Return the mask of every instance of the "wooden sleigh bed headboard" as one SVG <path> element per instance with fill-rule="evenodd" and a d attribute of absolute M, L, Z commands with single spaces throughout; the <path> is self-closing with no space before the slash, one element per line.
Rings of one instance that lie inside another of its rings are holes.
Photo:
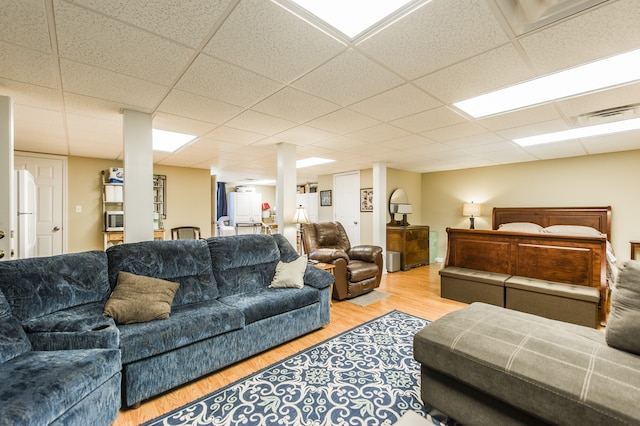
<path fill-rule="evenodd" d="M 606 243 L 611 234 L 611 207 L 574 207 L 572 208 L 495 208 L 493 212 L 493 230 L 480 230 L 447 228 L 448 238 L 448 246 L 445 265 L 545 280 L 569 284 L 589 286 L 600 289 L 602 307 L 607 303 L 607 288 Z M 580 236 L 540 233 L 529 233 L 497 230 L 501 224 L 516 222 L 535 223 L 543 227 L 555 225 L 571 225 L 588 226 L 599 230 L 604 236 Z"/>
<path fill-rule="evenodd" d="M 492 229 L 497 230 L 501 224 L 521 222 L 535 223 L 543 227 L 558 225 L 572 225 L 587 226 L 598 230 L 602 233 L 607 235 L 607 239 L 611 242 L 611 206 L 605 207 L 561 207 L 511 208 L 494 208 L 492 216 Z"/>

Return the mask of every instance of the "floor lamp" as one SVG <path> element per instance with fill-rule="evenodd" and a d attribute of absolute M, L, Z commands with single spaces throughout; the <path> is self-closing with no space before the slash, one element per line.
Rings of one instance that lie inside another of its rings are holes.
<path fill-rule="evenodd" d="M 297 240 L 296 238 L 297 246 L 297 250 L 300 255 L 302 255 L 301 232 L 301 224 L 306 224 L 310 223 L 309 218 L 305 210 L 304 206 L 300 205 L 296 209 L 296 211 L 293 219 L 293 223 L 295 223 L 297 227 Z"/>

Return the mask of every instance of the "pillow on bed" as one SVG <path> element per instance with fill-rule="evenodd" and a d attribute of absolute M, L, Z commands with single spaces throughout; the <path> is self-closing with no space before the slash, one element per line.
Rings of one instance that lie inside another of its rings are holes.
<path fill-rule="evenodd" d="M 629 352 L 640 355 L 640 261 L 628 260 L 620 269 L 616 288 L 612 290 L 611 309 L 605 331 L 606 342 L 610 346 Z"/>
<path fill-rule="evenodd" d="M 555 225 L 544 228 L 548 233 L 569 235 L 576 236 L 592 236 L 599 237 L 603 235 L 601 232 L 594 228 L 586 226 L 572 225 Z"/>
<path fill-rule="evenodd" d="M 514 222 L 510 223 L 500 224 L 498 230 L 503 231 L 523 232 L 528 233 L 545 233 L 545 229 L 541 226 L 537 224 L 533 223 L 523 222 Z"/>

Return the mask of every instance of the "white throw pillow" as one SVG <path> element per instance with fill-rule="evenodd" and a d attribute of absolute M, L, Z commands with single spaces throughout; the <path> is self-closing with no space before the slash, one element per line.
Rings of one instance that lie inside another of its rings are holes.
<path fill-rule="evenodd" d="M 304 285 L 304 275 L 307 265 L 307 256 L 300 256 L 299 258 L 289 263 L 279 262 L 277 264 L 274 277 L 269 287 L 272 288 L 302 288 Z"/>
<path fill-rule="evenodd" d="M 503 231 L 519 232 L 532 233 L 544 233 L 546 232 L 544 228 L 538 224 L 526 222 L 514 222 L 510 223 L 500 224 L 498 230 Z"/>
<path fill-rule="evenodd" d="M 599 237 L 603 235 L 597 229 L 590 227 L 586 226 L 574 225 L 553 225 L 545 228 L 546 232 L 555 234 L 559 234 L 577 236 L 590 236 Z"/>

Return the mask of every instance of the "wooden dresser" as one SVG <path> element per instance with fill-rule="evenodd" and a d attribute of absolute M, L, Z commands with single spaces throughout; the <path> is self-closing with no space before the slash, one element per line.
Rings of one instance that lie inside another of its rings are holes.
<path fill-rule="evenodd" d="M 429 226 L 387 226 L 386 243 L 386 250 L 400 252 L 401 261 L 400 268 L 405 271 L 415 267 L 429 264 Z"/>

